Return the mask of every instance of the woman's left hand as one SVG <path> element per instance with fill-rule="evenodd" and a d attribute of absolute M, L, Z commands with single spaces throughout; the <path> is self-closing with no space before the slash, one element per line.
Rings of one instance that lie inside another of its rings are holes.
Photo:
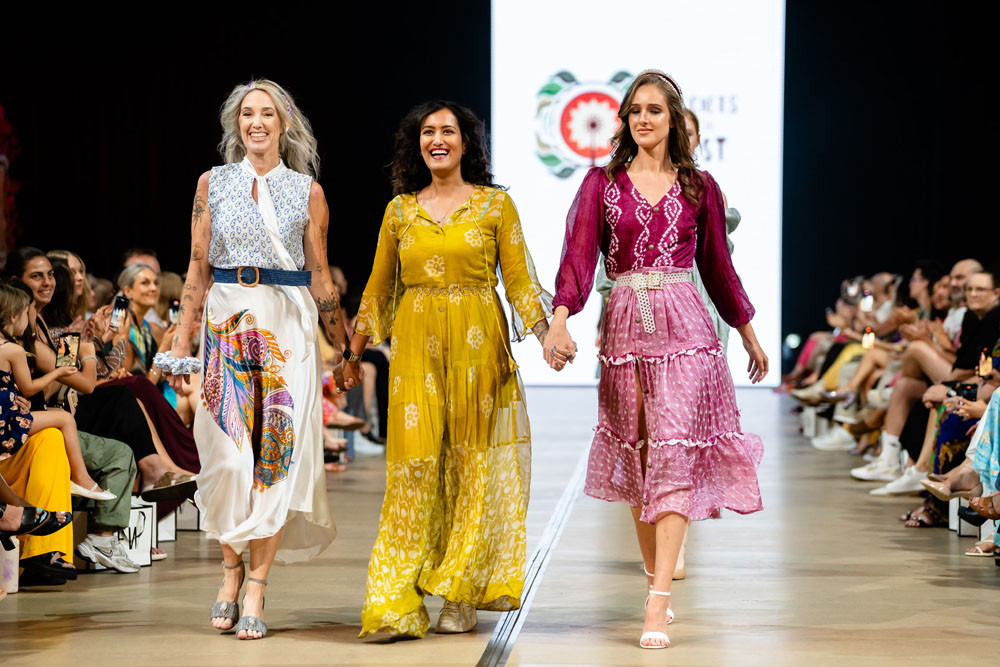
<path fill-rule="evenodd" d="M 948 398 L 949 406 L 957 416 L 967 419 L 980 419 L 985 413 L 988 406 L 986 402 L 981 400 L 973 401 L 969 401 L 957 396 L 957 398 Z"/>
<path fill-rule="evenodd" d="M 756 384 L 762 381 L 768 372 L 769 365 L 768 358 L 757 341 L 750 341 L 744 340 L 744 347 L 749 356 L 747 371 L 752 384 Z"/>
<path fill-rule="evenodd" d="M 749 322 L 736 328 L 741 336 L 744 348 L 747 352 L 750 358 L 748 364 L 747 371 L 752 384 L 756 384 L 762 381 L 766 377 L 769 367 L 768 359 L 756 338 L 754 331 Z"/>

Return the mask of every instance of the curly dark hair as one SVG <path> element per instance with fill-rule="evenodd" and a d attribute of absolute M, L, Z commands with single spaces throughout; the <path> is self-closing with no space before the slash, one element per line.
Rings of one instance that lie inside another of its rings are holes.
<path fill-rule="evenodd" d="M 450 110 L 458 120 L 460 134 L 466 150 L 461 159 L 461 175 L 466 182 L 481 186 L 498 187 L 490 170 L 488 142 L 484 123 L 467 107 L 446 100 L 434 100 L 419 104 L 411 109 L 403 118 L 395 135 L 395 152 L 390 166 L 393 195 L 417 192 L 431 183 L 431 175 L 420 151 L 420 132 L 425 119 L 434 112 L 444 109 Z"/>

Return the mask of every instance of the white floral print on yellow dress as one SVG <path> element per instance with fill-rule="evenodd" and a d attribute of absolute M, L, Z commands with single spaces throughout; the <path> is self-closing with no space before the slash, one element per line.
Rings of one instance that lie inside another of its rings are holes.
<path fill-rule="evenodd" d="M 438 225 L 419 207 L 413 195 L 397 196 L 386 208 L 373 269 L 359 310 L 356 331 L 378 341 L 392 334 L 386 493 L 368 572 L 361 636 L 378 631 L 422 637 L 430 624 L 422 598 L 427 593 L 490 610 L 510 610 L 519 607 L 526 561 L 524 522 L 530 481 L 530 434 L 523 389 L 510 353 L 507 322 L 495 289 L 501 271 L 507 299 L 513 306 L 516 337 L 551 313 L 550 298 L 538 283 L 514 205 L 505 191 L 478 186 L 471 197 L 444 225 Z"/>

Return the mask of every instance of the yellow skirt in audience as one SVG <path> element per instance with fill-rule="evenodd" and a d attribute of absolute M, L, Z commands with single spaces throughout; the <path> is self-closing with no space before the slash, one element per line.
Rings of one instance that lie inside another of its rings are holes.
<path fill-rule="evenodd" d="M 15 455 L 0 462 L 0 472 L 12 490 L 34 506 L 51 511 L 71 511 L 70 470 L 63 437 L 59 429 L 47 428 L 30 437 Z M 60 552 L 70 557 L 73 552 L 73 532 L 71 524 L 49 536 L 22 536 L 21 559 L 52 552 Z"/>
<path fill-rule="evenodd" d="M 835 361 L 824 374 L 821 379 L 825 384 L 825 388 L 830 391 L 837 391 L 839 384 L 839 375 L 841 367 L 845 364 L 864 353 L 864 347 L 859 343 L 852 342 L 845 345 Z"/>

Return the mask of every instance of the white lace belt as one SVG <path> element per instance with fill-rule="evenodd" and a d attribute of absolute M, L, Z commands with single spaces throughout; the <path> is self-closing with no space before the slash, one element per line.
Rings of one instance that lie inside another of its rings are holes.
<path fill-rule="evenodd" d="M 630 287 L 635 291 L 641 314 L 644 331 L 648 334 L 655 333 L 655 326 L 648 294 L 648 290 L 660 289 L 665 285 L 692 281 L 690 271 L 669 273 L 660 271 L 650 271 L 648 272 L 640 272 L 619 276 L 614 282 L 614 287 Z"/>

